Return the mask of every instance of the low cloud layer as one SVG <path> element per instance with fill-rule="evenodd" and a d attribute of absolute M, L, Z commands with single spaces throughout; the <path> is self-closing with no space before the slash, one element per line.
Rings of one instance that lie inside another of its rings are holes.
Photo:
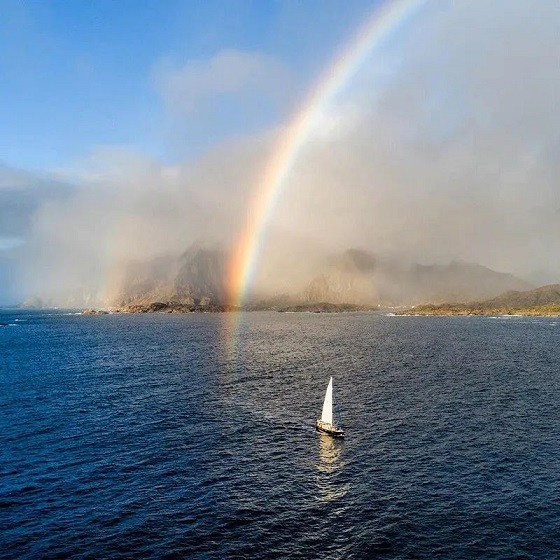
<path fill-rule="evenodd" d="M 271 221 L 257 276 L 258 289 L 281 290 L 304 283 L 326 255 L 353 246 L 422 263 L 463 259 L 544 283 L 560 279 L 560 266 L 556 256 L 560 248 L 560 191 L 556 184 L 560 154 L 560 114 L 557 109 L 560 8 L 554 3 L 507 2 L 438 3 L 428 7 L 407 29 L 407 36 L 372 55 L 352 88 L 329 109 L 299 157 Z M 77 302 L 103 302 L 119 289 L 120 271 L 127 261 L 180 253 L 194 243 L 230 246 L 244 218 L 249 194 L 256 188 L 282 126 L 215 145 L 197 160 L 171 166 L 111 147 L 96 150 L 85 160 L 63 171 L 64 179 L 77 185 L 72 197 L 41 203 L 25 233 L 26 291 L 61 302 L 70 293 Z M 184 113 L 185 136 L 190 122 L 203 129 L 206 110 L 209 128 L 220 124 L 213 120 L 211 100 L 220 97 L 223 106 L 250 112 L 252 100 L 276 104 L 280 87 L 262 75 L 278 75 L 278 83 L 286 84 L 284 65 L 262 56 L 226 51 L 209 60 L 192 62 L 160 74 L 160 89 L 166 102 Z M 364 78 L 369 67 L 391 61 L 392 68 L 381 82 Z"/>
<path fill-rule="evenodd" d="M 167 113 L 167 126 L 171 152 L 180 156 L 184 154 L 200 154 L 203 150 L 211 149 L 225 138 L 256 133 L 265 129 L 287 113 L 295 101 L 296 83 L 288 67 L 278 59 L 268 54 L 230 49 L 224 49 L 208 59 L 200 60 L 189 60 L 182 64 L 163 58 L 156 66 L 153 73 L 153 81 L 156 89 L 160 95 Z"/>
<path fill-rule="evenodd" d="M 560 16 L 556 3 L 543 3 L 535 10 L 526 2 L 468 3 L 440 4 L 427 13 L 413 26 L 392 78 L 379 91 L 374 83 L 363 83 L 334 109 L 337 127 L 329 126 L 327 135 L 317 131 L 317 141 L 308 146 L 306 156 L 295 171 L 288 196 L 283 199 L 283 218 L 319 240 L 326 235 L 331 244 L 364 246 L 380 252 L 395 252 L 423 262 L 465 259 L 548 282 L 560 275 L 560 268 L 554 256 L 560 240 L 560 194 L 555 181 L 560 153 L 559 118 L 555 98 L 560 85 L 557 63 L 560 44 L 556 31 Z M 320 212 L 323 221 L 315 226 L 308 216 Z"/>
<path fill-rule="evenodd" d="M 155 80 L 165 102 L 175 112 L 189 115 L 201 111 L 211 111 L 219 101 L 221 96 L 231 104 L 232 100 L 238 107 L 254 102 L 275 100 L 280 104 L 286 99 L 282 93 L 291 80 L 290 72 L 278 59 L 265 54 L 227 49 L 206 60 L 194 60 L 186 62 L 183 66 L 175 66 L 168 62 L 161 62 L 155 73 Z"/>

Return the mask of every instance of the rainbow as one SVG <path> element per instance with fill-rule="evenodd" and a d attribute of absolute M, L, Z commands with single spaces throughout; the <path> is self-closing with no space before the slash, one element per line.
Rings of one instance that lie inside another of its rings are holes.
<path fill-rule="evenodd" d="M 257 264 L 266 235 L 266 229 L 281 194 L 304 146 L 320 116 L 351 79 L 374 48 L 403 22 L 424 4 L 427 0 L 391 0 L 376 6 L 366 23 L 359 31 L 355 38 L 342 52 L 330 67 L 326 75 L 311 91 L 302 107 L 279 137 L 267 164 L 262 178 L 254 191 L 247 208 L 246 219 L 230 259 L 228 274 L 230 301 L 234 306 L 242 307 Z"/>

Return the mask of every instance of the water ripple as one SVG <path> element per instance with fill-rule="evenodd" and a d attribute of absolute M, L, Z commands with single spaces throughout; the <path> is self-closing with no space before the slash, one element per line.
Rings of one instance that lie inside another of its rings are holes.
<path fill-rule="evenodd" d="M 0 548 L 3 558 L 380 558 L 560 558 L 560 447 L 560 377 L 557 370 L 560 354 L 554 321 L 525 319 L 387 317 L 373 314 L 313 315 L 258 313 L 243 315 L 242 337 L 235 362 L 220 315 L 83 316 L 56 313 L 0 312 L 0 320 L 21 328 L 0 330 L 0 434 Z M 335 392 L 348 438 L 341 442 L 314 432 L 314 421 L 330 374 L 335 377 Z"/>

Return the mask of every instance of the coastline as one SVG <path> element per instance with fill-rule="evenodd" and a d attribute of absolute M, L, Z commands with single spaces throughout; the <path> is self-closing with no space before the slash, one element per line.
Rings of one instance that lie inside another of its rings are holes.
<path fill-rule="evenodd" d="M 556 317 L 560 316 L 560 305 L 550 305 L 523 307 L 519 308 L 513 307 L 489 307 L 475 306 L 464 304 L 444 304 L 440 305 L 423 305 L 401 311 L 396 312 L 395 315 L 414 316 L 511 316 L 534 317 L 542 316 L 545 317 Z"/>
<path fill-rule="evenodd" d="M 243 307 L 228 305 L 210 304 L 202 305 L 173 302 L 155 302 L 148 304 L 134 304 L 112 308 L 91 308 L 82 310 L 82 315 L 98 315 L 114 313 L 133 314 L 156 313 L 218 313 L 244 311 L 248 312 L 259 311 L 272 311 L 284 313 L 334 313 L 378 311 L 377 307 L 352 304 L 336 304 L 324 302 L 315 304 L 281 305 L 251 305 Z"/>

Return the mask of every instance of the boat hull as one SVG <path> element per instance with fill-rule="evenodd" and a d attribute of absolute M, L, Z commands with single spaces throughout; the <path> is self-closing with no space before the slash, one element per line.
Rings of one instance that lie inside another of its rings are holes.
<path fill-rule="evenodd" d="M 324 433 L 333 437 L 338 438 L 344 438 L 344 431 L 337 427 L 327 423 L 320 421 L 322 420 L 316 420 L 316 430 L 319 432 Z"/>

